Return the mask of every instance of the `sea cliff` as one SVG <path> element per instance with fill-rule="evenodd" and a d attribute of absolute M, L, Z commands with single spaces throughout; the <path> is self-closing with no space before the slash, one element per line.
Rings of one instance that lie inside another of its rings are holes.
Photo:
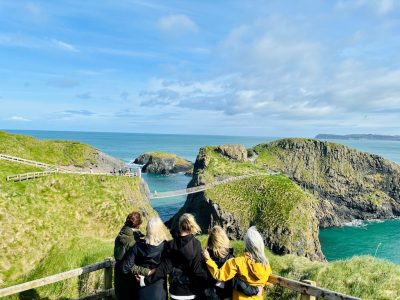
<path fill-rule="evenodd" d="M 247 150 L 242 146 L 223 146 L 224 149 L 230 148 L 228 156 L 228 151 L 221 151 L 221 147 L 205 147 L 200 150 L 195 163 L 193 177 L 188 186 L 192 187 L 209 183 L 221 178 L 246 174 L 259 174 L 257 176 L 226 184 L 204 192 L 188 196 L 184 206 L 168 223 L 171 228 L 176 229 L 178 217 L 185 212 L 196 214 L 203 231 L 217 224 L 223 226 L 228 232 L 231 238 L 241 238 L 249 225 L 256 225 L 263 234 L 267 245 L 276 254 L 292 253 L 316 260 L 324 260 L 318 237 L 319 227 L 339 226 L 356 219 L 392 218 L 400 215 L 400 171 L 399 166 L 378 156 L 354 150 L 342 145 L 310 139 L 284 139 L 259 145 Z M 281 175 L 265 175 L 271 171 L 280 172 Z"/>

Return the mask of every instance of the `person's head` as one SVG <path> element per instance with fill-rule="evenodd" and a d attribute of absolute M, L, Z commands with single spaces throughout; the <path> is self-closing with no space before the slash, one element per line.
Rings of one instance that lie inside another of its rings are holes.
<path fill-rule="evenodd" d="M 145 239 L 146 243 L 155 246 L 159 245 L 159 244 L 168 239 L 166 231 L 165 226 L 159 217 L 152 217 L 148 222 L 146 228 L 146 235 Z"/>
<path fill-rule="evenodd" d="M 219 226 L 215 226 L 210 230 L 207 244 L 208 248 L 213 252 L 214 256 L 221 258 L 224 258 L 229 252 L 229 239 L 224 229 Z"/>
<path fill-rule="evenodd" d="M 125 225 L 132 228 L 139 228 L 139 227 L 142 223 L 142 221 L 140 213 L 134 211 L 129 214 L 128 215 L 125 222 Z"/>
<path fill-rule="evenodd" d="M 193 215 L 188 213 L 184 213 L 179 219 L 179 229 L 180 233 L 195 234 L 197 234 L 201 232 L 201 230 L 195 219 Z"/>
<path fill-rule="evenodd" d="M 265 267 L 269 262 L 265 255 L 264 244 L 263 239 L 261 235 L 257 230 L 255 226 L 251 226 L 248 230 L 245 236 L 244 235 L 245 251 L 246 252 L 251 256 L 252 260 L 258 263 L 262 263 Z"/>

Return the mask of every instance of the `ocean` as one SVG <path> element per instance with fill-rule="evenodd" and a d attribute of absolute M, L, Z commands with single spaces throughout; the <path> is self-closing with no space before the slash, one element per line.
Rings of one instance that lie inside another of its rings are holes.
<path fill-rule="evenodd" d="M 191 161 L 195 161 L 199 148 L 206 145 L 239 144 L 249 147 L 276 139 L 278 137 L 251 137 L 229 136 L 185 135 L 150 134 L 136 133 L 107 133 L 85 132 L 47 131 L 13 130 L 6 130 L 15 133 L 29 135 L 41 139 L 51 139 L 74 140 L 89 144 L 108 154 L 129 162 L 144 152 L 159 151 L 174 153 Z M 320 238 L 323 252 L 329 261 L 347 258 L 357 255 L 370 255 L 385 259 L 400 264 L 400 220 L 389 220 L 376 222 L 356 222 L 350 226 L 320 230 Z M 359 150 L 380 155 L 395 162 L 400 164 L 400 142 L 394 141 L 350 140 L 332 140 L 333 142 L 343 144 Z M 159 192 L 185 188 L 191 178 L 184 175 L 165 176 L 146 174 L 142 175 L 148 184 L 151 191 L 155 190 Z M 184 203 L 185 196 L 166 199 L 152 200 L 151 204 L 163 220 L 167 220 L 174 215 Z"/>

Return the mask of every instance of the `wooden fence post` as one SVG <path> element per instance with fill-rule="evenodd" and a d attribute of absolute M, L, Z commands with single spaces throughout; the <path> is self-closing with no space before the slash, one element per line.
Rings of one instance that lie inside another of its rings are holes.
<path fill-rule="evenodd" d="M 301 294 L 301 298 L 299 299 L 304 300 L 314 300 L 316 299 L 315 296 L 313 296 L 306 294 Z M 307 280 L 303 280 L 301 281 L 312 286 L 316 286 L 316 282 L 315 281 Z"/>
<path fill-rule="evenodd" d="M 110 266 L 109 266 L 104 269 L 104 290 L 107 290 L 112 289 L 113 269 L 113 264 L 111 263 L 112 259 L 113 258 L 109 258 L 106 260 L 110 261 Z M 113 297 L 109 296 L 102 299 L 106 300 L 113 299 L 111 298 Z"/>

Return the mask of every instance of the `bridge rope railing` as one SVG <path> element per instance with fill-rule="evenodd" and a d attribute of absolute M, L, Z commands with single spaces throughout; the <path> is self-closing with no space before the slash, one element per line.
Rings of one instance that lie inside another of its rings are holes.
<path fill-rule="evenodd" d="M 173 191 L 161 192 L 154 192 L 150 194 L 150 199 L 158 199 L 174 197 L 179 196 L 192 194 L 207 190 L 219 185 L 251 177 L 258 176 L 268 176 L 281 174 L 278 172 L 270 172 L 268 173 L 264 173 L 248 174 L 237 176 L 225 178 L 221 180 L 217 180 L 211 183 L 194 187 L 183 189 Z"/>
<path fill-rule="evenodd" d="M 26 291 L 69 279 L 100 270 L 104 270 L 103 283 L 103 289 L 95 291 L 88 295 L 81 298 L 79 300 L 98 299 L 115 299 L 114 289 L 112 288 L 113 276 L 113 269 L 115 261 L 110 258 L 105 261 L 79 268 L 27 282 L 20 284 L 0 289 L 0 298 L 20 293 Z M 298 281 L 273 274 L 269 277 L 268 282 L 300 293 L 302 300 L 307 300 L 316 299 L 313 297 L 319 297 L 330 300 L 362 300 L 359 298 L 347 295 L 320 287 L 317 287 L 315 282 L 306 280 L 302 281 Z"/>

